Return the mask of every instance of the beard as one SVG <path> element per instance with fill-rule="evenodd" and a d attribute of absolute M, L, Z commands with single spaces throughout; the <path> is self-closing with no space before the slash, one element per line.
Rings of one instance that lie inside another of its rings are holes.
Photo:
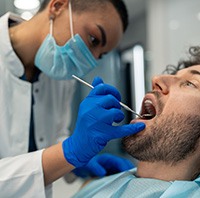
<path fill-rule="evenodd" d="M 144 133 L 140 135 L 137 134 L 123 138 L 122 143 L 128 153 L 133 157 L 140 161 L 154 162 L 161 161 L 168 163 L 174 164 L 180 161 L 185 159 L 195 151 L 198 145 L 200 134 L 200 117 L 196 115 L 182 115 L 173 113 L 169 116 L 159 115 L 153 125 L 148 128 L 146 128 Z"/>

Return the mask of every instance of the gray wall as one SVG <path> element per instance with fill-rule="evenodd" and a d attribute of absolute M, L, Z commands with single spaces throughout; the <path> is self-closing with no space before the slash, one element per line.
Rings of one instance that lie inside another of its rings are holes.
<path fill-rule="evenodd" d="M 148 48 L 147 46 L 149 65 L 150 66 L 148 80 L 154 75 L 162 72 L 167 64 L 176 64 L 180 58 L 186 57 L 188 47 L 193 44 L 196 45 L 200 44 L 200 35 L 199 37 L 200 29 L 200 22 L 197 16 L 200 11 L 200 0 L 149 0 L 145 2 L 147 2 L 147 42 Z"/>
<path fill-rule="evenodd" d="M 12 11 L 14 11 L 13 0 L 0 0 L 0 16 L 1 16 L 7 12 L 10 11 L 14 12 Z"/>

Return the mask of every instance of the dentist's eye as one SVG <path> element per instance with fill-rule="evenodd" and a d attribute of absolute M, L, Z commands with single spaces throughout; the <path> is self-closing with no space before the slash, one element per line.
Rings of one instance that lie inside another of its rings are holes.
<path fill-rule="evenodd" d="M 89 41 L 92 47 L 96 47 L 97 46 L 100 44 L 100 40 L 91 35 L 89 35 Z"/>

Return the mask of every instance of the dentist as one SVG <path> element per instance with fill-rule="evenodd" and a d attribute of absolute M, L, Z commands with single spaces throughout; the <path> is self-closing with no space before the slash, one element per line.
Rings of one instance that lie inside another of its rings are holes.
<path fill-rule="evenodd" d="M 140 123 L 113 127 L 112 123 L 122 121 L 124 116 L 120 108 L 120 94 L 114 87 L 104 84 L 100 78 L 94 79 L 93 84 L 94 88 L 80 105 L 76 126 L 71 136 L 67 138 L 69 134 L 68 129 L 70 122 L 70 105 L 73 95 L 74 80 L 70 79 L 72 74 L 82 77 L 98 65 L 96 60 L 116 46 L 127 26 L 127 15 L 125 6 L 121 0 L 75 0 L 71 2 L 67 0 L 48 0 L 43 3 L 39 12 L 29 21 L 24 21 L 10 12 L 0 18 L 0 145 L 0 197 L 51 197 L 51 184 L 57 179 L 77 168 L 88 166 L 97 171 L 91 163 L 97 164 L 105 160 L 105 156 L 95 157 L 111 139 L 119 138 L 136 133 L 144 129 L 144 124 Z M 126 161 L 110 157 L 117 162 L 109 165 L 120 171 L 130 166 Z"/>

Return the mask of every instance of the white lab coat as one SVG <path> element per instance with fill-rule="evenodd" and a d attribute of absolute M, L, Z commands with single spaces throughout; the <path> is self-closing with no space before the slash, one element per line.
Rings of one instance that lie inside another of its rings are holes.
<path fill-rule="evenodd" d="M 43 149 L 64 139 L 69 135 L 68 129 L 70 122 L 70 109 L 74 86 L 74 80 L 64 81 L 56 81 L 49 78 L 42 73 L 39 75 L 39 81 L 32 84 L 20 79 L 24 72 L 24 68 L 20 60 L 16 55 L 11 45 L 8 30 L 8 20 L 15 18 L 10 12 L 0 18 L 0 160 L 0 197 L 13 197 L 17 198 L 28 197 L 34 197 L 41 198 L 45 197 L 45 190 L 43 178 L 43 174 L 41 160 Z M 34 109 L 35 137 L 36 143 L 39 151 L 27 154 L 28 150 L 30 117 L 31 111 L 31 93 L 32 85 L 35 102 Z"/>

